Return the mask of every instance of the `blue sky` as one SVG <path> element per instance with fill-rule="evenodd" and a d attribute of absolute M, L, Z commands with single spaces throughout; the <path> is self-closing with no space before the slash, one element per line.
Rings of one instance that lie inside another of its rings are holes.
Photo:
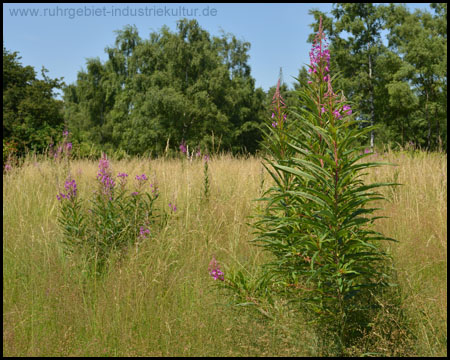
<path fill-rule="evenodd" d="M 115 39 L 114 30 L 119 30 L 128 24 L 136 25 L 141 38 L 148 38 L 150 33 L 158 31 L 166 24 L 172 31 L 176 31 L 176 21 L 181 18 L 197 19 L 201 27 L 213 35 L 219 36 L 221 30 L 235 35 L 239 39 L 251 43 L 249 64 L 257 87 L 261 87 L 265 90 L 276 84 L 281 66 L 284 80 L 290 86 L 293 82 L 293 76 L 297 76 L 300 67 L 309 62 L 309 52 L 311 44 L 307 43 L 307 38 L 311 31 L 310 24 L 314 22 L 314 17 L 308 14 L 308 9 L 317 9 L 329 14 L 332 8 L 332 3 L 267 4 L 216 4 L 212 3 L 166 4 L 53 4 L 3 4 L 3 38 L 6 49 L 10 51 L 18 51 L 23 65 L 32 65 L 39 74 L 43 65 L 49 70 L 48 76 L 55 78 L 63 77 L 67 84 L 72 83 L 76 80 L 78 71 L 84 69 L 87 58 L 98 57 L 104 62 L 107 58 L 104 49 L 108 46 L 113 46 Z M 406 4 L 411 11 L 417 8 L 431 11 L 428 3 L 417 4 Z M 131 16 L 130 8 L 142 13 L 137 16 Z"/>

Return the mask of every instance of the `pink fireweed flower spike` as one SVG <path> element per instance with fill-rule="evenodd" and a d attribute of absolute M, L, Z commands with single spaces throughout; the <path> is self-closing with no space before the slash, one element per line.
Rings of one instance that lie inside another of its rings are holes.
<path fill-rule="evenodd" d="M 214 256 L 213 255 L 212 259 L 209 264 L 208 269 L 210 276 L 211 276 L 215 279 L 214 280 L 220 279 L 218 280 L 224 281 L 224 274 L 220 269 L 219 265 Z"/>
<path fill-rule="evenodd" d="M 143 239 L 146 239 L 149 234 L 150 234 L 150 230 L 149 229 L 145 229 L 145 228 L 141 226 L 140 228 L 140 232 L 139 236 Z"/>
<path fill-rule="evenodd" d="M 352 110 L 350 106 L 346 105 L 343 106 L 343 112 L 344 110 L 345 114 L 350 115 L 352 114 Z"/>
<path fill-rule="evenodd" d="M 62 199 L 66 199 L 68 200 L 73 199 L 76 197 L 77 193 L 77 186 L 75 181 L 74 179 L 70 181 L 68 180 L 66 181 L 64 187 L 67 192 L 67 193 L 60 193 L 56 195 L 58 201 L 61 201 Z"/>
<path fill-rule="evenodd" d="M 171 203 L 169 203 L 169 206 L 173 212 L 176 212 L 177 208 L 176 205 L 175 205 Z"/>
<path fill-rule="evenodd" d="M 337 118 L 339 119 L 343 117 L 342 116 L 337 109 L 334 111 L 333 110 L 333 115 Z"/>
<path fill-rule="evenodd" d="M 328 87 L 327 92 L 323 95 L 326 97 L 332 98 L 336 97 L 336 95 L 333 91 L 331 83 L 331 79 L 332 78 L 328 77 L 327 82 Z"/>
<path fill-rule="evenodd" d="M 140 175 L 138 175 L 134 178 L 137 180 L 137 190 L 141 191 L 146 183 L 147 183 L 148 179 L 146 175 L 144 174 Z"/>
<path fill-rule="evenodd" d="M 156 182 L 154 184 L 150 184 L 150 186 L 152 194 L 155 194 L 153 195 L 158 196 L 159 192 L 158 191 L 158 186 Z"/>
<path fill-rule="evenodd" d="M 310 64 L 309 73 L 318 73 L 318 69 L 322 69 L 322 74 L 329 72 L 330 57 L 330 53 L 328 49 L 326 49 L 327 45 L 325 34 L 323 32 L 322 21 L 322 17 L 320 17 L 319 30 L 315 37 L 314 41 L 313 46 L 309 54 L 310 56 Z M 322 81 L 327 82 L 326 77 L 324 77 Z"/>
<path fill-rule="evenodd" d="M 124 188 L 127 182 L 127 180 L 128 174 L 124 173 L 118 173 L 117 177 L 120 178 L 120 182 L 119 184 L 123 190 L 123 188 Z"/>
<path fill-rule="evenodd" d="M 148 179 L 145 174 L 143 174 L 139 176 L 139 175 L 136 176 L 136 180 L 138 180 L 138 182 L 145 181 L 149 180 Z"/>
<path fill-rule="evenodd" d="M 112 178 L 111 172 L 109 168 L 109 162 L 107 158 L 105 153 L 104 152 L 102 157 L 99 161 L 99 171 L 97 177 L 101 184 L 102 189 L 101 190 L 102 194 L 106 196 L 111 200 L 112 198 L 112 192 L 115 186 L 115 182 Z"/>
<path fill-rule="evenodd" d="M 283 98 L 282 97 L 280 91 L 280 79 L 278 79 L 276 91 L 275 92 L 272 100 L 273 110 L 272 117 L 273 119 L 276 115 L 279 119 L 283 111 L 282 109 L 286 108 L 286 105 Z"/>
<path fill-rule="evenodd" d="M 179 147 L 181 152 L 184 154 L 187 152 L 187 149 L 185 141 L 182 141 L 182 142 Z"/>

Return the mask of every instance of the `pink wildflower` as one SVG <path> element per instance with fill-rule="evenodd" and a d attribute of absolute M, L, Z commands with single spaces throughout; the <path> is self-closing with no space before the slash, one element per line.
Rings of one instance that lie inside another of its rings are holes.
<path fill-rule="evenodd" d="M 220 279 L 218 280 L 224 281 L 224 274 L 220 269 L 219 265 L 214 256 L 213 255 L 212 259 L 209 264 L 208 268 L 210 276 L 211 276 L 215 279 L 214 280 Z"/>

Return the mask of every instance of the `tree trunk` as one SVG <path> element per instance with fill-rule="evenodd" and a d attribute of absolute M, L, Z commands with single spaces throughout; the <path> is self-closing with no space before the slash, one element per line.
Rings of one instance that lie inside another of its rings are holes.
<path fill-rule="evenodd" d="M 401 134 L 401 141 L 402 147 L 403 149 L 405 145 L 404 142 L 404 133 L 405 121 L 406 120 L 402 119 L 401 128 L 402 128 L 401 132 L 402 136 Z"/>
<path fill-rule="evenodd" d="M 370 53 L 370 46 L 369 49 L 369 53 L 368 57 L 369 65 L 369 80 L 370 78 L 369 91 L 370 111 L 370 125 L 373 126 L 374 124 L 374 96 L 373 92 L 372 73 L 372 61 Z M 370 134 L 370 144 L 371 150 L 373 153 L 374 149 L 374 134 L 373 129 Z"/>
<path fill-rule="evenodd" d="M 436 148 L 439 152 L 442 151 L 442 143 L 440 135 L 440 120 L 437 113 L 438 105 L 437 107 L 437 103 L 434 108 L 434 117 L 436 120 Z"/>
<path fill-rule="evenodd" d="M 431 141 L 431 122 L 428 115 L 428 101 L 429 95 L 427 90 L 426 93 L 426 99 L 425 110 L 425 114 L 426 120 L 428 124 L 427 143 L 427 151 L 430 151 Z"/>

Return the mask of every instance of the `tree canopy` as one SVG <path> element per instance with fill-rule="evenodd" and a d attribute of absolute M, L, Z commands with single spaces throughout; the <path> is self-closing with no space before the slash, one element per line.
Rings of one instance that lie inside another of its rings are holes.
<path fill-rule="evenodd" d="M 88 148 L 92 145 L 104 151 L 124 151 L 131 155 L 153 154 L 159 155 L 168 149 L 177 150 L 182 142 L 193 149 L 230 151 L 234 153 L 253 153 L 261 148 L 262 126 L 271 116 L 270 107 L 276 84 L 266 92 L 256 87 L 249 63 L 250 43 L 239 39 L 235 35 L 223 32 L 213 37 L 194 20 L 180 19 L 174 33 L 166 26 L 144 38 L 140 36 L 136 27 L 129 25 L 117 31 L 114 44 L 105 48 L 107 61 L 89 57 L 84 69 L 78 72 L 76 82 L 66 86 L 61 79 L 50 79 L 42 67 L 42 80 L 37 80 L 35 70 L 30 66 L 22 66 L 17 52 L 3 51 L 3 144 L 15 143 L 22 154 L 27 149 L 41 151 L 61 135 L 64 125 L 70 130 L 71 140 Z M 317 31 L 318 19 L 322 16 L 324 30 L 330 42 L 330 69 L 340 75 L 337 85 L 355 106 L 356 118 L 362 127 L 372 124 L 379 126 L 363 140 L 368 145 L 418 146 L 430 150 L 447 149 L 447 4 L 431 3 L 429 11 L 410 11 L 401 4 L 336 3 L 329 16 L 313 9 L 309 12 L 314 16 L 313 33 Z M 280 89 L 288 107 L 295 102 L 295 93 L 281 80 Z M 63 101 L 55 99 L 54 89 L 64 89 Z M 308 68 L 300 67 L 298 79 L 306 79 Z M 300 82 L 292 90 L 300 90 Z"/>
<path fill-rule="evenodd" d="M 380 143 L 392 143 L 404 146 L 410 144 L 431 150 L 447 148 L 447 118 L 446 114 L 447 102 L 447 4 L 430 4 L 435 13 L 418 10 L 410 13 L 404 5 L 392 4 L 387 6 L 368 3 L 338 3 L 333 6 L 332 17 L 328 17 L 319 11 L 313 10 L 309 12 L 318 20 L 321 15 L 324 19 L 324 27 L 330 39 L 331 67 L 343 75 L 339 85 L 344 91 L 347 97 L 358 104 L 359 118 L 382 126 L 378 133 Z M 387 44 L 382 42 L 382 31 L 387 32 Z M 316 31 L 317 21 L 312 26 Z M 312 34 L 308 40 L 312 41 Z"/>
<path fill-rule="evenodd" d="M 62 101 L 54 99 L 54 89 L 61 89 L 63 85 L 62 79 L 50 79 L 45 74 L 49 71 L 42 67 L 43 80 L 37 79 L 35 69 L 30 66 L 23 66 L 20 62 L 21 57 L 15 52 L 10 52 L 3 47 L 3 146 L 7 143 L 14 143 L 15 150 L 21 155 L 28 149 L 39 151 L 44 150 L 58 134 L 62 132 L 63 124 Z"/>
<path fill-rule="evenodd" d="M 247 62 L 250 43 L 238 40 L 234 35 L 224 34 L 220 37 L 212 37 L 200 27 L 197 21 L 184 19 L 177 23 L 177 32 L 172 34 L 166 26 L 157 33 L 151 33 L 149 39 L 143 40 L 134 26 L 128 26 L 118 32 L 114 47 L 107 47 L 108 60 L 103 64 L 97 59 L 88 59 L 86 71 L 79 72 L 76 84 L 68 86 L 65 91 L 66 116 L 73 134 L 81 140 L 87 140 L 108 147 L 120 148 L 131 154 L 141 154 L 147 152 L 161 153 L 169 143 L 169 148 L 177 148 L 183 140 L 192 147 L 210 148 L 215 140 L 225 150 L 236 152 L 241 150 L 255 152 L 261 135 L 259 129 L 264 111 L 263 103 L 266 96 L 261 89 L 255 89 L 255 81 L 250 75 L 250 68 Z"/>

